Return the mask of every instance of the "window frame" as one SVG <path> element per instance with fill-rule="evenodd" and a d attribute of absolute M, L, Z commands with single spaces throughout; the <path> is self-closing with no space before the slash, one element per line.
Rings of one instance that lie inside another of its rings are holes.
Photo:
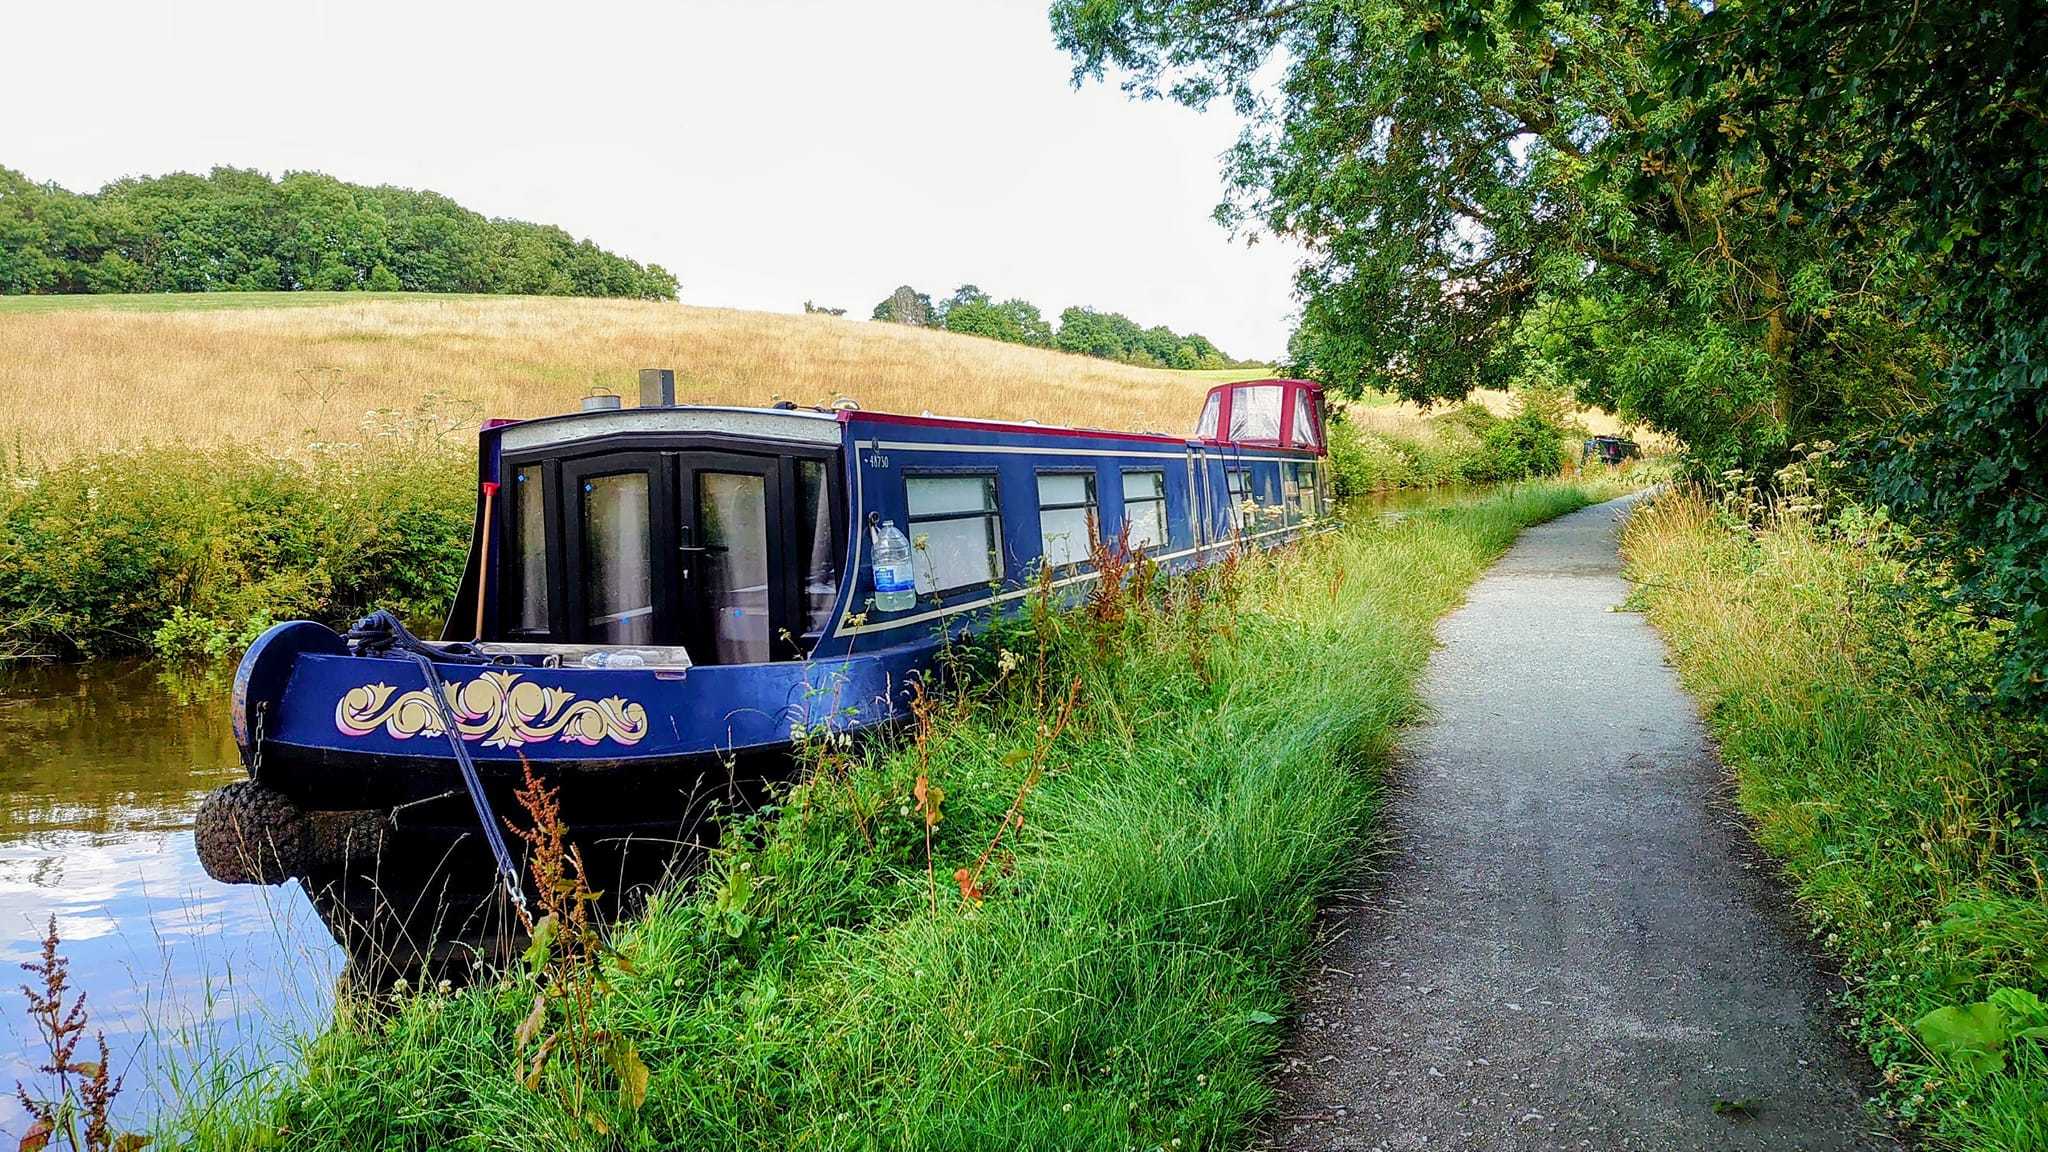
<path fill-rule="evenodd" d="M 1253 492 L 1252 470 L 1247 466 L 1236 465 L 1226 465 L 1225 472 L 1226 499 L 1230 510 L 1230 521 L 1238 535 L 1249 535 L 1256 526 L 1255 515 L 1245 512 L 1244 505 L 1247 500 L 1257 503 Z"/>
<path fill-rule="evenodd" d="M 1123 529 L 1131 523 L 1131 504 L 1157 504 L 1159 508 L 1159 521 L 1162 537 L 1156 544 L 1142 547 L 1158 551 L 1170 551 L 1172 547 L 1171 491 L 1164 466 L 1136 465 L 1119 468 L 1119 491 L 1123 506 L 1122 521 L 1118 535 L 1123 539 Z M 1155 475 L 1159 482 L 1158 495 L 1141 497 L 1133 500 L 1126 491 L 1128 477 L 1134 474 Z"/>
<path fill-rule="evenodd" d="M 938 586 L 936 573 L 932 574 L 934 586 L 930 591 L 918 591 L 916 595 L 935 597 L 941 601 L 969 590 L 986 590 L 991 583 L 998 583 L 1006 579 L 1008 568 L 1002 517 L 1002 488 L 999 470 L 992 468 L 906 468 L 902 474 L 906 532 L 912 543 L 913 589 L 918 561 L 916 543 L 918 524 L 975 519 L 984 520 L 991 542 L 992 573 L 988 579 L 946 586 Z M 914 480 L 979 478 L 985 482 L 989 505 L 984 511 L 920 515 L 911 508 L 911 485 Z"/>
<path fill-rule="evenodd" d="M 1048 467 L 1033 469 L 1034 494 L 1038 501 L 1040 561 L 1048 564 L 1043 513 L 1050 511 L 1086 510 L 1088 523 L 1087 546 L 1083 558 L 1059 566 L 1078 572 L 1093 571 L 1093 552 L 1101 534 L 1102 518 L 1101 514 L 1098 470 L 1090 467 Z M 1084 503 L 1045 503 L 1041 480 L 1047 476 L 1079 476 L 1085 478 L 1086 492 Z"/>

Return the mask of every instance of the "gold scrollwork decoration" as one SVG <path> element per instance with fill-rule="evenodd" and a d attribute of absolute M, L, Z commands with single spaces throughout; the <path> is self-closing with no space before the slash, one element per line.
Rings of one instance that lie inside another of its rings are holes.
<path fill-rule="evenodd" d="M 468 682 L 444 684 L 449 710 L 464 741 L 481 741 L 486 748 L 514 748 L 551 739 L 593 747 L 607 739 L 626 745 L 637 744 L 648 732 L 647 713 L 641 704 L 615 696 L 597 700 L 578 700 L 571 691 L 522 680 L 519 673 L 487 670 Z M 351 688 L 336 704 L 335 726 L 347 736 L 366 736 L 381 727 L 390 737 L 402 740 L 418 735 L 441 736 L 444 731 L 440 715 L 427 688 L 396 694 L 393 686 L 379 682 Z"/>

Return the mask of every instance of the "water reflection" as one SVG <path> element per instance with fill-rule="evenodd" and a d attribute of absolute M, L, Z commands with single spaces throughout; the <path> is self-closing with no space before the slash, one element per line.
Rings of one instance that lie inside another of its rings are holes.
<path fill-rule="evenodd" d="M 224 676 L 181 677 L 136 664 L 22 668 L 0 677 L 0 962 L 8 969 L 37 955 L 47 919 L 56 916 L 75 989 L 85 992 L 94 1027 L 105 1031 L 115 1072 L 128 1078 L 118 1110 L 129 1123 L 142 1124 L 164 1098 L 203 1099 L 207 1089 L 191 1069 L 204 1066 L 212 1076 L 289 1059 L 291 1037 L 316 1029 L 328 1013 L 342 955 L 300 889 L 226 886 L 210 881 L 197 862 L 190 832 L 192 814 L 205 791 L 240 776 L 226 711 L 227 685 Z M 0 998 L 0 1090 L 37 1079 L 35 1041 L 17 998 Z M 18 1135 L 27 1121 L 10 1091 L 0 1105 L 0 1130 Z"/>

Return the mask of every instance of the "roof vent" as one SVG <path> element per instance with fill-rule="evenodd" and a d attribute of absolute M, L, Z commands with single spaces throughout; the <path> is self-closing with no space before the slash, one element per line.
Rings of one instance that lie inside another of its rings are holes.
<path fill-rule="evenodd" d="M 670 369 L 648 368 L 639 371 L 640 398 L 639 403 L 640 407 L 674 406 L 676 402 L 675 373 Z"/>
<path fill-rule="evenodd" d="M 581 407 L 582 412 L 594 412 L 618 410 L 621 406 L 620 396 L 612 393 L 592 393 L 582 398 Z"/>

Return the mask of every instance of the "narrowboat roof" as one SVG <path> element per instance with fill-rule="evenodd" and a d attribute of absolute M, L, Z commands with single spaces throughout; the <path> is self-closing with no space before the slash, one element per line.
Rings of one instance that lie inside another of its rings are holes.
<path fill-rule="evenodd" d="M 1087 438 L 1179 445 L 1195 440 L 1219 441 L 1214 435 L 1140 432 L 924 413 L 915 415 L 849 408 L 821 409 L 678 404 L 597 409 L 524 419 L 493 419 L 485 421 L 483 431 L 499 433 L 502 448 L 517 451 L 623 433 L 665 433 L 710 432 L 758 436 L 763 439 L 812 444 L 837 444 L 842 437 L 838 425 L 853 422 Z M 1279 384 L 1321 390 L 1314 382 L 1268 378 L 1228 382 L 1210 390 L 1212 395 L 1232 387 Z"/>
<path fill-rule="evenodd" d="M 517 451 L 623 433 L 669 433 L 710 432 L 758 436 L 763 439 L 836 446 L 842 438 L 835 413 L 816 410 L 687 405 L 604 409 L 570 413 L 524 420 L 491 420 L 484 425 L 485 431 L 498 431 L 503 449 Z"/>

